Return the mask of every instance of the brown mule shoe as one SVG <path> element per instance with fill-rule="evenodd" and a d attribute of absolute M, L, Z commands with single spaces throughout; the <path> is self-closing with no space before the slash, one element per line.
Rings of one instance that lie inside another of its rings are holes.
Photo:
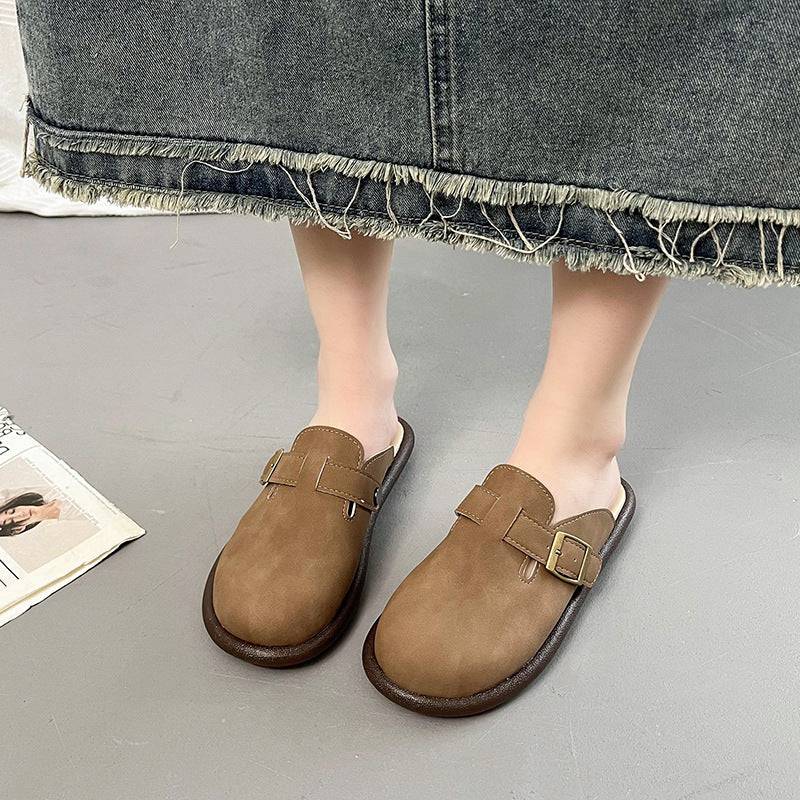
<path fill-rule="evenodd" d="M 601 572 L 601 568 L 627 529 L 635 508 L 634 493 L 623 479 L 614 509 L 594 509 L 553 523 L 554 499 L 546 487 L 527 472 L 508 464 L 499 464 L 469 492 L 456 509 L 456 520 L 445 539 L 407 576 L 390 599 L 384 611 L 370 631 L 363 647 L 363 665 L 370 680 L 387 698 L 409 709 L 434 716 L 461 717 L 489 710 L 516 695 L 536 677 L 552 657 Z"/>
<path fill-rule="evenodd" d="M 278 450 L 268 462 L 260 479 L 264 488 L 241 520 L 210 571 L 203 596 L 203 617 L 206 629 L 215 643 L 232 655 L 264 667 L 287 667 L 311 660 L 329 648 L 344 632 L 358 605 L 364 583 L 371 538 L 377 515 L 411 454 L 414 441 L 413 431 L 405 420 L 398 418 L 398 432 L 394 444 L 365 461 L 362 443 L 345 431 L 329 426 L 310 425 L 299 432 L 289 451 Z"/>

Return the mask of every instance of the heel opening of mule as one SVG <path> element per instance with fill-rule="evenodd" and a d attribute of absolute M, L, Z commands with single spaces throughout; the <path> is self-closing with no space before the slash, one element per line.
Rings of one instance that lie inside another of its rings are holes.
<path fill-rule="evenodd" d="M 624 486 L 620 484 L 616 498 L 614 502 L 609 509 L 614 517 L 616 519 L 624 506 L 627 498 L 627 493 Z"/>
<path fill-rule="evenodd" d="M 405 436 L 405 430 L 402 424 L 398 418 L 397 427 L 397 431 L 391 443 L 393 450 L 393 454 L 396 456 L 399 451 L 401 445 Z"/>

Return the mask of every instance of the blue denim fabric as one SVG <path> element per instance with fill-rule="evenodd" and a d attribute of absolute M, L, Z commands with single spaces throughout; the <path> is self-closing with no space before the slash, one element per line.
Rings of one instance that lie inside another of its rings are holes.
<path fill-rule="evenodd" d="M 377 235 L 418 235 L 534 261 L 563 254 L 571 267 L 710 278 L 743 285 L 800 282 L 800 47 L 800 7 L 775 0 L 684 2 L 530 0 L 515 4 L 490 0 L 371 0 L 289 0 L 271 5 L 238 0 L 184 4 L 119 1 L 17 0 L 28 73 L 34 146 L 27 170 L 52 188 L 80 197 L 109 196 L 143 205 L 249 211 L 313 222 L 316 215 L 342 231 L 352 226 Z M 239 143 L 303 154 L 339 156 L 341 161 L 310 170 L 270 156 L 204 158 L 204 148 Z M 361 162 L 422 170 L 429 182 L 397 180 L 398 173 L 359 175 Z M 525 202 L 508 202 L 509 184 L 532 186 Z M 584 191 L 565 198 L 566 186 Z"/>

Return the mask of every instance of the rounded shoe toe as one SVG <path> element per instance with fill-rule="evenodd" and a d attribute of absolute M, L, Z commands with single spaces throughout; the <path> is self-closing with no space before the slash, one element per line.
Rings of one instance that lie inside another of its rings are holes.
<path fill-rule="evenodd" d="M 485 623 L 485 619 L 470 618 L 469 603 L 456 602 L 441 604 L 417 591 L 411 590 L 395 593 L 377 623 L 374 642 L 375 659 L 386 677 L 398 687 L 414 694 L 440 698 L 463 698 L 492 687 L 514 672 L 521 662 L 517 653 L 509 646 L 501 623 L 494 632 Z"/>
<path fill-rule="evenodd" d="M 219 622 L 229 633 L 246 642 L 263 646 L 283 646 L 300 644 L 315 635 L 327 622 L 329 600 L 322 596 L 320 591 L 309 591 L 307 586 L 299 586 L 298 576 L 285 572 L 281 575 L 265 570 L 263 565 L 242 562 L 238 559 L 225 559 L 224 552 L 215 569 L 213 585 L 213 608 Z"/>

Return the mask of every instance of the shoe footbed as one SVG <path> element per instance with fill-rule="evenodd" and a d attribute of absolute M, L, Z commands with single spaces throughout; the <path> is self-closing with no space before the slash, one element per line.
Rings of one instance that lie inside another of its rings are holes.
<path fill-rule="evenodd" d="M 402 425 L 398 419 L 398 429 L 396 434 L 391 444 L 393 448 L 393 453 L 395 456 L 398 452 L 403 440 L 405 433 L 405 431 Z"/>
<path fill-rule="evenodd" d="M 620 484 L 616 500 L 609 509 L 616 520 L 625 503 L 626 499 L 626 492 L 624 487 Z"/>

